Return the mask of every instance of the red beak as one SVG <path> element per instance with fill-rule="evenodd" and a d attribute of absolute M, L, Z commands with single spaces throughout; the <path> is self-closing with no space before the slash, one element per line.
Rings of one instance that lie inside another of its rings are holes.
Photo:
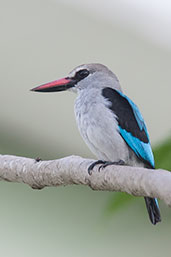
<path fill-rule="evenodd" d="M 31 90 L 31 91 L 44 92 L 52 92 L 63 91 L 68 89 L 74 86 L 75 85 L 75 81 L 73 79 L 67 78 L 61 78 L 63 79 L 56 80 L 52 82 L 47 83 L 39 86 L 32 89 Z"/>

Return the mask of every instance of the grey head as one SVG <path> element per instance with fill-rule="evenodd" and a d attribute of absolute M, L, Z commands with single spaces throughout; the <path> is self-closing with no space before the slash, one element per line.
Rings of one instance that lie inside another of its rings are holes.
<path fill-rule="evenodd" d="M 115 74 L 105 66 L 101 64 L 97 63 L 93 63 L 89 64 L 86 64 L 80 65 L 72 70 L 65 78 L 48 83 L 42 85 L 32 89 L 32 91 L 45 92 L 52 92 L 68 90 L 78 93 L 82 91 L 83 90 L 90 90 L 91 88 L 102 89 L 106 87 L 110 87 L 119 91 L 122 91 L 120 85 L 119 81 Z"/>
<path fill-rule="evenodd" d="M 76 78 L 77 82 L 74 87 L 69 90 L 79 93 L 80 90 L 88 89 L 92 88 L 96 88 L 98 89 L 106 87 L 111 87 L 117 90 L 121 91 L 121 89 L 119 81 L 115 74 L 104 65 L 103 64 L 95 63 L 92 63 L 88 64 L 83 64 L 78 66 L 71 71 L 68 76 L 70 78 Z"/>

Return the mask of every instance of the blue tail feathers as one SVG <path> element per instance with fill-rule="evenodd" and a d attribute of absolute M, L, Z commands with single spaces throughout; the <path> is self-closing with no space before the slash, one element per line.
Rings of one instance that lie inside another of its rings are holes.
<path fill-rule="evenodd" d="M 154 225 L 159 222 L 161 221 L 161 217 L 159 207 L 158 202 L 156 198 L 144 197 L 147 209 L 151 223 Z"/>

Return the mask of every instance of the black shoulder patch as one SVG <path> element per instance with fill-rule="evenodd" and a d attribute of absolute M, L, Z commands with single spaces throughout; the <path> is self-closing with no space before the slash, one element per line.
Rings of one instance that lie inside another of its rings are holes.
<path fill-rule="evenodd" d="M 148 138 L 144 129 L 140 129 L 138 124 L 131 106 L 127 99 L 125 98 L 117 92 L 117 90 L 107 87 L 102 90 L 102 95 L 106 98 L 111 102 L 111 106 L 109 108 L 114 112 L 117 117 L 119 126 L 123 129 L 124 129 L 128 132 L 129 132 L 135 137 L 141 140 L 142 142 L 147 143 L 149 142 Z"/>

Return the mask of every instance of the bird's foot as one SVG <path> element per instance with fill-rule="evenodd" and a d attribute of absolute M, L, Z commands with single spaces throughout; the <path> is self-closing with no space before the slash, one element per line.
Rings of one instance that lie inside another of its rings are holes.
<path fill-rule="evenodd" d="M 99 160 L 94 162 L 88 167 L 88 174 L 91 175 L 92 173 L 93 168 L 97 165 L 100 164 L 104 165 L 106 162 L 107 161 Z M 101 166 L 100 165 L 100 167 L 101 167 Z"/>
<path fill-rule="evenodd" d="M 125 162 L 122 160 L 121 160 L 114 162 L 106 161 L 104 164 L 100 165 L 99 170 L 100 172 L 100 170 L 105 168 L 110 165 L 125 165 Z"/>
<path fill-rule="evenodd" d="M 106 167 L 110 165 L 125 165 L 125 162 L 122 160 L 120 160 L 116 162 L 107 161 L 100 160 L 93 162 L 88 168 L 88 174 L 91 175 L 92 173 L 93 168 L 97 165 L 100 164 L 101 164 L 98 169 L 99 172 L 100 170 L 105 168 Z"/>

